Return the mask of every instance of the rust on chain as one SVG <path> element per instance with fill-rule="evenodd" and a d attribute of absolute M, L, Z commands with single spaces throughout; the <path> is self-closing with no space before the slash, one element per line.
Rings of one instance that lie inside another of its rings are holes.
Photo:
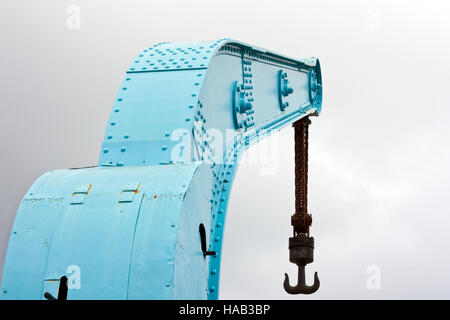
<path fill-rule="evenodd" d="M 308 117 L 306 117 L 293 123 L 294 130 L 295 150 L 295 214 L 291 216 L 291 224 L 294 230 L 294 237 L 297 236 L 305 235 L 309 237 L 309 229 L 312 223 L 312 216 L 307 211 L 307 194 L 308 172 L 308 128 L 311 122 Z"/>
<path fill-rule="evenodd" d="M 314 238 L 309 236 L 309 230 L 312 223 L 312 217 L 308 212 L 307 204 L 308 164 L 308 129 L 311 122 L 308 118 L 304 118 L 292 124 L 294 128 L 295 150 L 295 213 L 291 218 L 291 223 L 293 227 L 293 237 L 289 237 L 289 261 L 296 264 L 298 268 L 298 281 L 296 286 L 290 286 L 289 277 L 286 273 L 283 285 L 286 292 L 290 294 L 311 294 L 317 291 L 320 286 L 320 281 L 316 272 L 314 276 L 314 283 L 310 286 L 305 283 L 305 266 L 313 262 L 314 258 Z"/>

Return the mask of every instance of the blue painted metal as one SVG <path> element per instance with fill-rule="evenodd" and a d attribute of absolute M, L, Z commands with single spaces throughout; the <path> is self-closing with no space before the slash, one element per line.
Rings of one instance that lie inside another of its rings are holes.
<path fill-rule="evenodd" d="M 46 291 L 56 297 L 60 278 L 65 275 L 71 280 L 72 270 L 79 270 L 79 287 L 69 287 L 68 299 L 218 299 L 221 250 L 229 194 L 240 157 L 247 148 L 269 134 L 286 126 L 303 117 L 320 114 L 322 101 L 322 84 L 319 60 L 315 59 L 294 59 L 230 39 L 222 39 L 214 42 L 178 43 L 161 43 L 146 49 L 138 55 L 127 71 L 114 103 L 108 123 L 97 167 L 51 171 L 43 175 L 34 183 L 21 202 L 11 234 L 3 275 L 1 291 L 1 299 L 42 299 Z M 203 256 L 199 232 L 200 223 L 206 227 L 208 250 L 217 251 L 215 256 Z"/>

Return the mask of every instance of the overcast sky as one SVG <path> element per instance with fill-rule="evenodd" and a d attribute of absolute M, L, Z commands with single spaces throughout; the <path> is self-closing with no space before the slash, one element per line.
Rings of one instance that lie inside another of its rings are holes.
<path fill-rule="evenodd" d="M 220 297 L 224 299 L 296 299 L 339 298 L 372 299 L 450 298 L 450 215 L 448 203 L 450 184 L 449 120 L 450 26 L 448 1 L 233 1 L 151 1 L 1 0 L 0 5 L 0 140 L 0 266 L 3 265 L 9 234 L 20 200 L 36 178 L 50 169 L 96 165 L 110 109 L 126 68 L 141 49 L 162 41 L 194 41 L 230 37 L 294 57 L 318 56 L 321 60 L 324 91 L 322 115 L 314 119 L 310 131 L 310 152 L 309 205 L 314 221 L 311 233 L 316 239 L 315 262 L 307 267 L 307 281 L 312 281 L 314 271 L 318 271 L 321 282 L 320 291 L 311 296 L 287 296 L 282 287 L 283 273 L 287 271 L 296 282 L 296 267 L 289 263 L 287 243 L 291 231 L 290 218 L 294 211 L 293 131 L 288 127 L 264 142 L 268 146 L 276 146 L 278 170 L 269 176 L 261 164 L 244 164 L 240 166 L 234 184 L 228 213 L 223 252 Z M 66 23 L 68 5 L 77 4 L 81 10 L 81 30 L 68 30 Z M 380 271 L 381 289 L 371 289 L 367 284 L 371 265 Z"/>

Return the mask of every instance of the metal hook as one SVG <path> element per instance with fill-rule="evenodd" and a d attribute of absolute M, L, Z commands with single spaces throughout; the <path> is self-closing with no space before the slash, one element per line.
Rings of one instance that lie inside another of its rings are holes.
<path fill-rule="evenodd" d="M 68 288 L 68 283 L 67 285 L 68 279 L 66 276 L 62 276 L 60 280 L 60 283 L 58 292 L 58 296 L 56 299 L 51 293 L 47 292 L 44 293 L 44 297 L 48 300 L 67 300 Z"/>
<path fill-rule="evenodd" d="M 312 286 L 310 286 L 306 285 L 305 278 L 305 265 L 303 264 L 297 264 L 298 268 L 298 282 L 296 286 L 294 287 L 289 285 L 289 277 L 287 273 L 285 273 L 284 288 L 287 293 L 292 294 L 311 294 L 315 292 L 319 289 L 320 285 L 320 280 L 319 280 L 317 272 L 315 272 L 314 277 L 314 282 Z"/>

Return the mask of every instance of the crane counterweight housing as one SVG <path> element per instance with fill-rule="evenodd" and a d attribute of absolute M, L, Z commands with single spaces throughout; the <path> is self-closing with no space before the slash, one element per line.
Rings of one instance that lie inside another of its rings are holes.
<path fill-rule="evenodd" d="M 229 194 L 240 157 L 247 148 L 264 137 L 302 118 L 320 114 L 322 102 L 322 81 L 319 61 L 315 58 L 295 59 L 231 39 L 192 43 L 160 43 L 145 49 L 135 58 L 126 72 L 113 104 L 97 166 L 87 168 L 56 170 L 45 173 L 35 181 L 22 200 L 12 229 L 3 272 L 0 298 L 5 299 L 43 299 L 58 296 L 63 280 L 67 278 L 67 299 L 218 299 L 221 252 Z"/>

